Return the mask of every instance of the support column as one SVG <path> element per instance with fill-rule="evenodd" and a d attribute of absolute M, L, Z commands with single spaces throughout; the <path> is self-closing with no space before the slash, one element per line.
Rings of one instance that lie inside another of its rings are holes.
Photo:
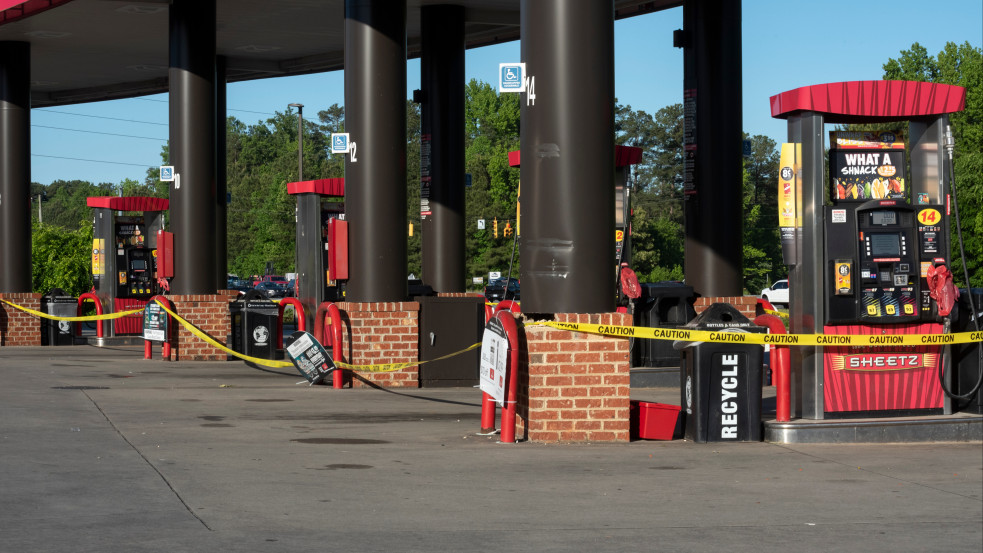
<path fill-rule="evenodd" d="M 685 169 L 685 254 L 684 269 L 687 284 L 692 285 L 696 293 L 710 297 L 742 296 L 743 292 L 743 209 L 741 26 L 741 4 L 732 0 L 685 0 L 684 5 L 684 28 L 686 39 L 684 47 Z"/>
<path fill-rule="evenodd" d="M 422 268 L 424 282 L 438 292 L 465 292 L 465 190 L 464 176 L 465 154 L 464 150 L 465 72 L 464 7 L 451 5 L 421 6 L 422 49 L 421 60 L 421 81 L 424 97 L 422 105 L 421 178 Z"/>
<path fill-rule="evenodd" d="M 825 308 L 823 271 L 824 247 L 824 119 L 822 113 L 802 112 L 788 118 L 788 142 L 801 145 L 801 158 L 797 159 L 797 217 L 801 218 L 801 232 L 796 237 L 799 264 L 789 267 L 790 308 L 789 332 L 796 334 L 822 334 Z M 824 419 L 823 349 L 820 345 L 790 348 L 792 400 L 791 405 L 793 416 L 809 419 Z"/>
<path fill-rule="evenodd" d="M 227 113 L 226 79 L 227 59 L 223 56 L 216 56 L 216 78 L 215 82 L 216 98 L 215 119 L 216 125 L 215 146 L 216 191 L 215 204 L 215 270 L 217 291 L 227 288 L 228 265 L 227 260 L 227 125 L 226 119 Z"/>
<path fill-rule="evenodd" d="M 523 184 L 521 266 L 523 313 L 601 313 L 615 310 L 614 201 L 614 13 L 612 0 L 522 0 L 521 5 L 521 51 L 527 74 L 535 79 L 535 101 L 528 90 L 521 98 L 521 180 Z"/>
<path fill-rule="evenodd" d="M 174 0 L 170 7 L 170 58 L 169 81 L 170 160 L 181 180 L 170 185 L 170 204 L 171 226 L 174 233 L 174 259 L 175 275 L 171 283 L 173 294 L 209 294 L 215 292 L 216 220 L 216 128 L 216 55 L 216 0 Z"/>
<path fill-rule="evenodd" d="M 406 0 L 346 0 L 345 25 L 345 101 L 346 129 L 356 146 L 354 162 L 349 154 L 346 158 L 346 215 L 350 224 L 350 278 L 346 298 L 353 302 L 403 301 L 407 295 L 406 92 Z"/>
<path fill-rule="evenodd" d="M 5 42 L 0 42 L 0 293 L 30 293 L 32 289 L 32 278 L 30 194 L 30 44 L 26 42 Z"/>

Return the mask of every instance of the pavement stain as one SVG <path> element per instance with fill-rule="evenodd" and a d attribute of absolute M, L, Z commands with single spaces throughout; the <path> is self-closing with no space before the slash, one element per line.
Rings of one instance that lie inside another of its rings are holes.
<path fill-rule="evenodd" d="M 364 445 L 387 444 L 392 442 L 382 440 L 353 438 L 299 438 L 290 440 L 292 442 L 307 444 L 326 445 Z"/>
<path fill-rule="evenodd" d="M 354 464 L 330 464 L 320 468 L 314 468 L 311 470 L 337 470 L 352 469 L 356 470 L 376 468 L 372 465 Z"/>

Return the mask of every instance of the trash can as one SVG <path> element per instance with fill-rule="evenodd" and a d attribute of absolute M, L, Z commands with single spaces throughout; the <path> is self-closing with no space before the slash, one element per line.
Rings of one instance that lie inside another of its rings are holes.
<path fill-rule="evenodd" d="M 277 304 L 271 300 L 263 293 L 257 290 L 250 290 L 243 296 L 230 304 L 231 330 L 231 349 L 242 354 L 262 359 L 277 359 L 276 335 L 279 315 Z"/>
<path fill-rule="evenodd" d="M 693 287 L 672 281 L 663 281 L 656 283 L 641 283 L 641 295 L 636 301 L 633 319 L 634 326 L 652 328 L 679 328 L 697 316 L 693 304 L 696 298 Z M 664 340 L 636 340 L 633 346 L 632 367 L 679 367 L 680 357 L 679 353 L 673 349 L 671 342 Z"/>
<path fill-rule="evenodd" d="M 953 376 L 953 391 L 959 395 L 970 396 L 966 399 L 953 398 L 954 411 L 977 414 L 983 414 L 983 390 L 976 388 L 981 378 L 981 350 L 983 346 L 980 342 L 952 345 L 952 366 L 955 372 Z M 983 288 L 974 288 L 970 289 L 960 289 L 960 295 L 957 302 L 958 308 L 953 312 L 954 317 L 952 327 L 952 332 L 975 332 L 977 329 L 970 303 L 970 294 L 976 308 L 977 318 L 983 328 L 983 293 Z"/>
<path fill-rule="evenodd" d="M 49 345 L 53 346 L 74 345 L 74 341 L 77 322 L 41 318 L 41 345 L 45 346 Z M 54 288 L 41 298 L 41 311 L 45 314 L 62 317 L 73 317 L 77 315 L 78 302 L 76 298 L 67 294 L 59 288 Z"/>
<path fill-rule="evenodd" d="M 695 442 L 742 441 L 762 441 L 761 404 L 761 381 L 763 346 L 754 344 L 675 341 L 673 345 L 681 354 L 681 398 L 685 420 L 685 438 Z M 709 331 L 766 333 L 766 328 L 757 326 L 730 304 L 716 302 L 682 328 Z"/>

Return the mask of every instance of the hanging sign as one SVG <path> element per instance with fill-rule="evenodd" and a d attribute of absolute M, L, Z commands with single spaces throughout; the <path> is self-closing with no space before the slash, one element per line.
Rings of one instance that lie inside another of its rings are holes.
<path fill-rule="evenodd" d="M 483 334 L 479 368 L 480 378 L 480 389 L 496 400 L 500 406 L 504 406 L 505 394 L 505 376 L 509 351 L 507 337 L 502 323 L 496 318 L 492 318 L 486 325 Z"/>

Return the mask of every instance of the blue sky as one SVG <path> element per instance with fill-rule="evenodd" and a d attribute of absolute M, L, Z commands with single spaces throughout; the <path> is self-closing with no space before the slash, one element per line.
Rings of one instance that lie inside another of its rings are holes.
<path fill-rule="evenodd" d="M 948 41 L 983 46 L 983 3 L 979 0 L 912 0 L 876 1 L 869 0 L 806 2 L 799 0 L 743 0 L 743 126 L 747 133 L 767 135 L 779 143 L 785 140 L 786 122 L 770 118 L 769 97 L 802 86 L 831 82 L 881 79 L 883 64 L 917 41 L 935 56 Z M 127 178 L 143 181 L 147 167 L 160 165 L 160 150 L 168 135 L 168 107 L 166 94 L 139 98 L 32 110 L 32 181 L 46 184 L 59 179 L 117 183 Z M 652 113 L 682 100 L 682 50 L 672 47 L 672 30 L 682 28 L 682 8 L 616 21 L 615 71 L 618 102 Z M 304 104 L 305 119 L 333 104 L 344 104 L 342 71 L 229 84 L 227 90 L 229 114 L 250 125 L 296 102 Z M 519 41 L 467 51 L 466 76 L 494 84 L 499 63 L 521 61 Z M 408 95 L 420 84 L 420 60 L 409 60 L 407 66 Z"/>

